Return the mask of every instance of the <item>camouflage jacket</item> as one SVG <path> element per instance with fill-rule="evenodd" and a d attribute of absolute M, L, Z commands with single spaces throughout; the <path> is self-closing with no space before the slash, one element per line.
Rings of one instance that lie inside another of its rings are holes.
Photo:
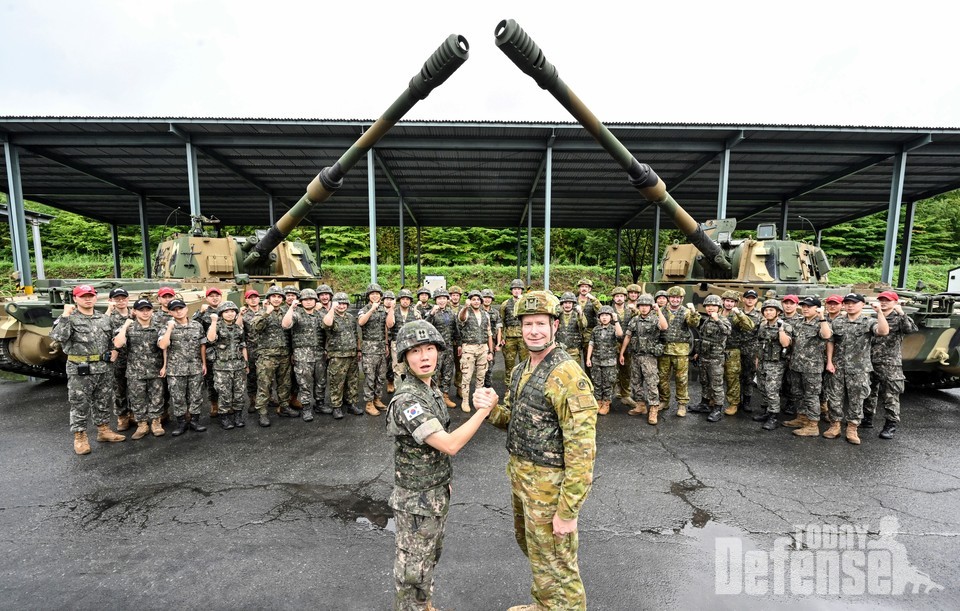
<path fill-rule="evenodd" d="M 749 312 L 744 311 L 744 314 L 750 318 L 754 323 L 754 329 L 752 333 L 747 333 L 741 340 L 741 350 L 749 353 L 753 353 L 757 350 L 758 338 L 757 330 L 764 320 L 761 311 L 756 308 Z"/>
<path fill-rule="evenodd" d="M 520 321 L 515 315 L 517 299 L 511 296 L 500 305 L 500 315 L 504 330 L 504 337 L 509 338 L 522 337 Z"/>
<path fill-rule="evenodd" d="M 631 318 L 624 335 L 629 341 L 629 348 L 632 353 L 659 356 L 663 353 L 663 346 L 660 340 L 659 318 L 652 310 L 647 316 L 643 316 L 638 313 Z"/>
<path fill-rule="evenodd" d="M 616 365 L 619 354 L 619 342 L 616 334 L 615 323 L 612 322 L 606 325 L 599 324 L 592 329 L 589 345 L 593 347 L 591 358 L 591 362 L 595 365 L 604 366 L 611 366 Z"/>
<path fill-rule="evenodd" d="M 787 361 L 786 350 L 779 342 L 779 329 L 782 328 L 787 335 L 793 338 L 793 326 L 778 319 L 770 326 L 765 320 L 757 328 L 757 332 L 758 344 L 757 348 L 758 360 L 767 362 Z"/>
<path fill-rule="evenodd" d="M 874 369 L 890 375 L 900 376 L 892 379 L 902 379 L 902 345 L 904 336 L 918 332 L 919 328 L 911 317 L 892 311 L 886 318 L 889 328 L 889 334 L 885 336 L 872 336 L 871 341 L 871 356 Z"/>
<path fill-rule="evenodd" d="M 704 316 L 699 330 L 701 341 L 701 347 L 699 352 L 701 360 L 717 360 L 723 358 L 727 340 L 732 330 L 732 324 L 728 319 L 721 315 L 715 320 L 708 316 Z"/>
<path fill-rule="evenodd" d="M 491 335 L 490 319 L 488 315 L 481 307 L 476 313 L 467 305 L 466 321 L 457 320 L 460 340 L 462 344 L 486 344 Z"/>
<path fill-rule="evenodd" d="M 106 315 L 95 311 L 92 315 L 85 315 L 76 310 L 69 316 L 61 316 L 55 321 L 50 336 L 53 340 L 59 342 L 64 353 L 70 356 L 100 356 L 112 349 L 112 328 L 110 320 Z M 111 366 L 106 362 L 99 361 L 89 362 L 90 374 L 99 374 L 108 372 Z M 66 374 L 71 375 L 77 374 L 77 363 L 68 360 L 66 364 Z"/>
<path fill-rule="evenodd" d="M 210 306 L 204 311 L 199 310 L 193 315 L 193 319 L 201 324 L 205 335 L 211 324 L 211 314 L 217 313 L 217 308 Z M 206 357 L 209 368 L 212 368 L 214 362 L 217 358 L 217 349 L 216 345 L 208 343 Z"/>
<path fill-rule="evenodd" d="M 124 315 L 119 312 L 114 311 L 109 315 L 111 323 L 112 334 L 115 336 L 117 332 L 125 323 L 129 319 L 133 317 L 132 310 L 131 308 L 128 315 Z M 125 368 L 127 364 L 127 350 L 120 350 L 116 361 L 115 362 L 115 367 L 121 368 Z"/>
<path fill-rule="evenodd" d="M 575 309 L 568 313 L 561 311 L 559 318 L 560 324 L 556 336 L 556 341 L 566 348 L 577 349 L 581 349 L 587 327 L 586 319 L 582 313 L 578 313 Z"/>
<path fill-rule="evenodd" d="M 702 318 L 698 312 L 682 306 L 675 311 L 667 307 L 661 309 L 668 323 L 668 328 L 662 332 L 662 340 L 665 345 L 664 350 L 664 355 L 679 356 L 686 356 L 690 354 L 691 329 L 697 328 Z"/>
<path fill-rule="evenodd" d="M 449 307 L 427 315 L 426 320 L 436 328 L 443 338 L 449 350 L 460 344 L 459 327 L 456 320 L 456 313 Z"/>
<path fill-rule="evenodd" d="M 256 312 L 252 310 L 248 309 L 243 312 L 242 316 L 246 333 L 246 340 L 248 356 L 251 360 L 255 358 L 258 345 L 258 337 L 253 322 L 258 313 L 263 311 L 263 306 Z"/>
<path fill-rule="evenodd" d="M 636 310 L 624 304 L 625 305 L 619 309 L 614 303 L 612 306 L 617 315 L 617 319 L 620 323 L 622 329 L 626 329 L 632 317 L 636 315 Z"/>
<path fill-rule="evenodd" d="M 207 348 L 208 354 L 211 346 L 215 346 L 218 353 L 218 359 L 211 365 L 208 361 L 208 368 L 219 371 L 229 371 L 244 370 L 247 364 L 243 357 L 243 350 L 246 346 L 244 328 L 234 323 L 228 323 L 221 319 L 217 322 L 217 334 L 215 343 L 208 343 Z"/>
<path fill-rule="evenodd" d="M 494 340 L 496 340 L 497 332 L 503 328 L 501 317 L 499 310 L 496 308 L 491 307 L 490 309 L 484 309 L 490 319 L 491 331 Z"/>
<path fill-rule="evenodd" d="M 400 385 L 388 406 L 386 420 L 387 432 L 394 437 L 395 488 L 388 503 L 393 509 L 419 515 L 445 515 L 447 511 L 452 470 L 450 457 L 427 444 L 426 439 L 432 434 L 449 429 L 450 416 L 438 386 L 433 381 L 429 387 L 415 376 L 408 376 Z"/>
<path fill-rule="evenodd" d="M 350 357 L 355 357 L 359 349 L 360 329 L 356 317 L 348 312 L 342 314 L 334 313 L 333 322 L 330 326 L 325 325 L 327 341 L 326 348 L 328 356 L 341 358 Z"/>
<path fill-rule="evenodd" d="M 420 312 L 413 307 L 408 308 L 405 313 L 402 310 L 399 306 L 395 306 L 394 311 L 394 326 L 388 330 L 389 332 L 389 338 L 391 342 L 395 341 L 398 333 L 406 323 L 416 320 L 421 320 Z"/>
<path fill-rule="evenodd" d="M 360 325 L 363 350 L 364 354 L 385 354 L 387 337 L 386 328 L 386 321 L 387 313 L 385 307 L 381 304 L 374 305 L 370 303 L 360 311 L 360 316 L 372 310 L 373 311 L 365 325 Z"/>
<path fill-rule="evenodd" d="M 194 319 L 182 325 L 176 323 L 171 331 L 170 344 L 167 350 L 167 365 L 166 374 L 172 376 L 202 375 L 201 346 L 206 345 L 207 341 L 201 324 Z"/>
<path fill-rule="evenodd" d="M 422 319 L 426 319 L 429 312 L 433 306 L 429 302 L 429 301 L 424 304 L 418 301 L 412 306 L 419 312 Z"/>
<path fill-rule="evenodd" d="M 816 316 L 812 321 L 802 320 L 798 322 L 791 323 L 793 330 L 793 348 L 790 363 L 790 370 L 805 373 L 815 373 L 824 371 L 826 360 L 826 347 L 827 341 L 821 337 L 821 320 Z"/>
<path fill-rule="evenodd" d="M 564 477 L 559 493 L 557 513 L 564 520 L 576 518 L 592 484 L 594 463 L 596 454 L 596 425 L 598 406 L 593 394 L 592 384 L 581 367 L 561 349 L 553 348 L 535 369 L 531 369 L 530 358 L 526 359 L 515 367 L 503 402 L 493 409 L 488 419 L 492 425 L 507 429 L 507 447 L 511 454 L 524 461 L 563 469 Z M 540 421 L 544 417 L 552 415 L 550 421 Z M 553 490 L 547 490 L 544 495 L 553 496 Z M 559 435 L 560 445 L 554 443 Z"/>
<path fill-rule="evenodd" d="M 590 298 L 576 293 L 577 303 L 581 306 L 581 310 L 587 321 L 587 328 L 590 330 L 598 324 L 598 317 L 599 311 L 602 305 L 596 297 Z"/>
<path fill-rule="evenodd" d="M 290 356 L 290 335 L 282 326 L 282 320 L 284 313 L 282 308 L 277 308 L 268 314 L 265 307 L 261 307 L 260 311 L 253 319 L 253 325 L 257 338 L 257 354 L 265 356 Z"/>
<path fill-rule="evenodd" d="M 833 362 L 837 369 L 852 371 L 856 370 L 869 372 L 873 371 L 871 352 L 871 338 L 875 333 L 878 319 L 868 317 L 862 314 L 852 321 L 845 315 L 838 316 L 832 323 L 834 349 Z"/>
<path fill-rule="evenodd" d="M 753 340 L 756 332 L 756 323 L 751 317 L 742 312 L 734 314 L 732 309 L 728 315 L 725 311 L 721 312 L 721 316 L 727 318 L 731 323 L 731 332 L 726 344 L 727 349 L 738 349 Z"/>
<path fill-rule="evenodd" d="M 289 329 L 294 357 L 298 362 L 316 362 L 323 352 L 323 345 L 320 340 L 323 329 L 322 319 L 326 314 L 316 307 L 311 314 L 301 307 L 297 307 L 293 315 L 293 326 Z"/>
<path fill-rule="evenodd" d="M 165 331 L 165 326 L 160 326 L 152 320 L 149 325 L 145 327 L 135 320 L 126 331 L 126 343 L 122 351 L 126 356 L 127 360 L 126 377 L 130 379 L 151 379 L 159 377 L 160 370 L 163 366 L 163 352 L 158 345 L 159 339 Z"/>
<path fill-rule="evenodd" d="M 158 327 L 165 328 L 169 321 L 173 320 L 173 316 L 168 311 L 164 311 L 162 308 L 158 308 L 153 312 L 152 320 Z"/>

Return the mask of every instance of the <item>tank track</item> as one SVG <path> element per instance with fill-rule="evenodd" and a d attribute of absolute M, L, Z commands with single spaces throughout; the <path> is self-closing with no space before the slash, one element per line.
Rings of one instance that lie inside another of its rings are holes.
<path fill-rule="evenodd" d="M 0 370 L 7 371 L 18 374 L 39 378 L 66 380 L 66 374 L 64 369 L 52 367 L 31 365 L 17 361 L 11 355 L 9 349 L 9 343 L 13 340 L 9 339 L 0 340 Z"/>

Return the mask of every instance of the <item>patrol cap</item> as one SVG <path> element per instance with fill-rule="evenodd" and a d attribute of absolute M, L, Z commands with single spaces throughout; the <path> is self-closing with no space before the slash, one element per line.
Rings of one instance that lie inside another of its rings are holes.
<path fill-rule="evenodd" d="M 758 292 L 752 289 L 748 289 L 743 295 L 743 298 L 759 298 Z"/>
<path fill-rule="evenodd" d="M 784 296 L 781 301 L 784 302 L 791 301 L 791 302 L 799 304 L 799 300 L 798 296 L 791 294 Z"/>
<path fill-rule="evenodd" d="M 158 297 L 169 296 L 175 296 L 175 292 L 173 288 L 169 287 L 161 287 L 158 291 Z"/>
<path fill-rule="evenodd" d="M 833 295 L 828 296 L 825 300 L 826 303 L 842 303 L 843 299 L 840 295 L 833 294 Z"/>
<path fill-rule="evenodd" d="M 128 297 L 129 293 L 125 289 L 121 287 L 117 287 L 112 289 L 109 293 L 109 298 L 124 297 Z"/>
<path fill-rule="evenodd" d="M 85 284 L 83 285 L 79 285 L 73 288 L 72 293 L 74 297 L 92 294 L 93 295 L 97 295 L 96 290 L 90 285 Z"/>
<path fill-rule="evenodd" d="M 260 297 L 259 292 L 253 289 L 250 289 L 245 292 L 244 299 L 248 299 L 252 297 Z"/>
<path fill-rule="evenodd" d="M 168 303 L 168 310 L 173 310 L 181 308 L 185 308 L 186 306 L 185 302 L 181 299 L 174 299 Z"/>
<path fill-rule="evenodd" d="M 135 301 L 133 305 L 133 310 L 149 309 L 153 309 L 153 303 L 148 299 L 142 298 Z"/>
<path fill-rule="evenodd" d="M 815 296 L 805 296 L 800 300 L 799 304 L 802 306 L 809 306 L 818 307 L 822 304 L 819 298 Z"/>
<path fill-rule="evenodd" d="M 897 293 L 893 291 L 883 291 L 878 295 L 877 299 L 884 299 L 892 301 L 897 302 L 899 301 L 899 297 Z"/>
<path fill-rule="evenodd" d="M 349 303 L 349 299 L 348 295 L 344 292 L 339 292 L 333 295 L 332 301 L 336 303 Z"/>
<path fill-rule="evenodd" d="M 856 293 L 849 293 L 843 297 L 843 302 L 857 302 L 864 303 L 865 299 L 863 295 Z"/>
<path fill-rule="evenodd" d="M 208 296 L 214 293 L 222 295 L 222 291 L 219 288 L 215 287 L 211 287 L 207 289 L 205 294 Z"/>

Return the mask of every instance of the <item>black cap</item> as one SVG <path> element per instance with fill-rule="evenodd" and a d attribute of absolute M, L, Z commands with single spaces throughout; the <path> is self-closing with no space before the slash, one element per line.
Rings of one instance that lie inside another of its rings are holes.
<path fill-rule="evenodd" d="M 149 299 L 140 298 L 133 305 L 133 309 L 136 310 L 150 308 L 148 309 L 153 309 L 153 305 Z"/>
<path fill-rule="evenodd" d="M 748 289 L 743 295 L 744 298 L 751 298 L 749 297 L 757 298 L 759 297 L 758 293 L 754 290 L 752 289 Z"/>
<path fill-rule="evenodd" d="M 817 307 L 821 306 L 821 302 L 819 298 L 815 296 L 805 296 L 800 300 L 799 305 L 813 306 Z"/>
<path fill-rule="evenodd" d="M 185 308 L 186 306 L 185 302 L 180 299 L 174 299 L 169 302 L 167 306 L 169 310 L 172 310 L 180 308 Z"/>
<path fill-rule="evenodd" d="M 853 293 L 849 293 L 843 297 L 843 302 L 857 302 L 864 303 L 865 299 L 862 294 Z"/>
<path fill-rule="evenodd" d="M 125 297 L 129 296 L 128 291 L 121 287 L 117 287 L 110 290 L 109 294 L 109 298 L 114 298 L 122 296 Z"/>

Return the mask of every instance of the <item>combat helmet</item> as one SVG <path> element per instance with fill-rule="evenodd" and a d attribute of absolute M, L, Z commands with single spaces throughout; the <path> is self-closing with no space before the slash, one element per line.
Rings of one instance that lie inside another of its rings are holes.
<path fill-rule="evenodd" d="M 283 294 L 293 294 L 299 296 L 300 292 L 298 288 L 294 286 L 290 285 L 283 288 Z"/>
<path fill-rule="evenodd" d="M 761 310 L 768 308 L 773 308 L 782 313 L 783 309 L 781 304 L 779 300 L 773 299 L 766 299 L 762 305 Z"/>
<path fill-rule="evenodd" d="M 317 295 L 328 294 L 332 296 L 334 293 L 332 289 L 329 285 L 325 284 L 321 284 L 316 290 Z"/>
<path fill-rule="evenodd" d="M 449 298 L 449 294 L 447 290 L 443 288 L 438 288 L 433 291 L 432 298 L 435 299 L 442 296 Z"/>
<path fill-rule="evenodd" d="M 611 295 L 611 296 L 622 295 L 626 296 L 627 294 L 627 289 L 621 286 L 617 286 L 612 290 Z"/>
<path fill-rule="evenodd" d="M 463 292 L 462 288 L 457 285 L 453 285 L 449 288 L 449 292 L 452 296 L 452 294 L 463 294 Z"/>
<path fill-rule="evenodd" d="M 271 295 L 278 295 L 285 296 L 284 290 L 280 286 L 276 285 L 271 285 L 266 294 L 268 298 Z"/>
<path fill-rule="evenodd" d="M 492 289 L 486 288 L 481 290 L 481 298 L 489 298 L 493 299 L 495 297 L 494 293 Z"/>
<path fill-rule="evenodd" d="M 705 306 L 711 305 L 715 306 L 722 307 L 722 300 L 719 296 L 710 294 L 706 297 L 703 302 L 704 307 Z"/>
<path fill-rule="evenodd" d="M 531 291 L 518 300 L 515 309 L 515 316 L 520 318 L 526 315 L 542 314 L 546 314 L 554 317 L 558 317 L 559 301 L 550 291 L 541 290 L 539 291 Z"/>
<path fill-rule="evenodd" d="M 577 284 L 578 288 L 579 286 L 586 285 L 592 288 L 593 288 L 593 282 L 590 280 L 586 278 L 582 278 L 578 280 Z"/>
<path fill-rule="evenodd" d="M 306 289 L 301 290 L 299 298 L 301 302 L 302 301 L 310 299 L 317 300 L 318 296 L 316 291 L 307 287 Z"/>
<path fill-rule="evenodd" d="M 740 296 L 738 292 L 734 290 L 726 290 L 720 297 L 725 300 L 727 299 L 731 299 L 736 301 L 740 301 Z"/>
<path fill-rule="evenodd" d="M 636 304 L 639 305 L 647 305 L 652 307 L 654 304 L 654 297 L 647 293 L 645 293 L 640 295 L 637 299 Z"/>
<path fill-rule="evenodd" d="M 226 310 L 231 310 L 239 312 L 239 307 L 233 302 L 229 300 L 226 300 L 222 303 L 221 303 L 217 311 L 218 314 L 223 314 Z"/>
<path fill-rule="evenodd" d="M 370 283 L 367 287 L 365 293 L 365 297 L 374 292 L 379 293 L 383 297 L 383 291 L 381 287 L 378 283 Z"/>
<path fill-rule="evenodd" d="M 431 293 L 430 289 L 429 289 L 424 286 L 425 287 L 420 287 L 417 291 L 417 297 L 421 294 L 425 294 L 429 297 Z"/>
<path fill-rule="evenodd" d="M 632 292 L 641 293 L 642 291 L 641 287 L 637 284 L 636 283 L 632 283 L 627 286 L 626 289 L 628 293 Z"/>
<path fill-rule="evenodd" d="M 349 305 L 350 300 L 348 295 L 344 292 L 338 292 L 333 295 L 332 301 L 336 303 L 348 303 Z"/>
<path fill-rule="evenodd" d="M 654 299 L 661 297 L 667 297 L 669 296 L 667 291 L 663 290 L 658 290 L 654 296 Z"/>
<path fill-rule="evenodd" d="M 562 294 L 559 300 L 559 303 L 570 302 L 575 304 L 577 300 L 573 293 L 568 291 Z"/>
<path fill-rule="evenodd" d="M 480 291 L 476 289 L 472 289 L 474 290 L 470 290 L 467 296 L 468 300 L 473 298 L 474 296 L 478 297 L 482 297 L 481 291 Z"/>
<path fill-rule="evenodd" d="M 510 288 L 511 290 L 517 288 L 524 289 L 525 287 L 523 281 L 520 279 L 513 279 L 510 284 Z"/>
<path fill-rule="evenodd" d="M 406 297 L 407 298 L 411 298 L 409 299 L 413 300 L 413 294 L 409 289 L 403 288 L 401 288 L 397 296 L 398 299 Z"/>
<path fill-rule="evenodd" d="M 384 300 L 389 299 L 393 299 L 395 301 L 396 297 L 395 293 L 391 290 L 386 290 L 383 294 L 383 298 Z"/>
<path fill-rule="evenodd" d="M 405 360 L 405 354 L 411 349 L 416 346 L 424 344 L 434 344 L 439 352 L 447 349 L 442 336 L 432 324 L 424 320 L 413 320 L 403 325 L 397 335 L 396 344 L 397 360 L 401 362 Z"/>
<path fill-rule="evenodd" d="M 684 297 L 686 294 L 685 290 L 679 286 L 674 286 L 667 289 L 666 293 L 668 297 L 675 296 Z"/>
<path fill-rule="evenodd" d="M 615 311 L 613 307 L 609 305 L 603 305 L 600 309 L 597 316 L 606 314 L 612 317 L 615 315 Z"/>

